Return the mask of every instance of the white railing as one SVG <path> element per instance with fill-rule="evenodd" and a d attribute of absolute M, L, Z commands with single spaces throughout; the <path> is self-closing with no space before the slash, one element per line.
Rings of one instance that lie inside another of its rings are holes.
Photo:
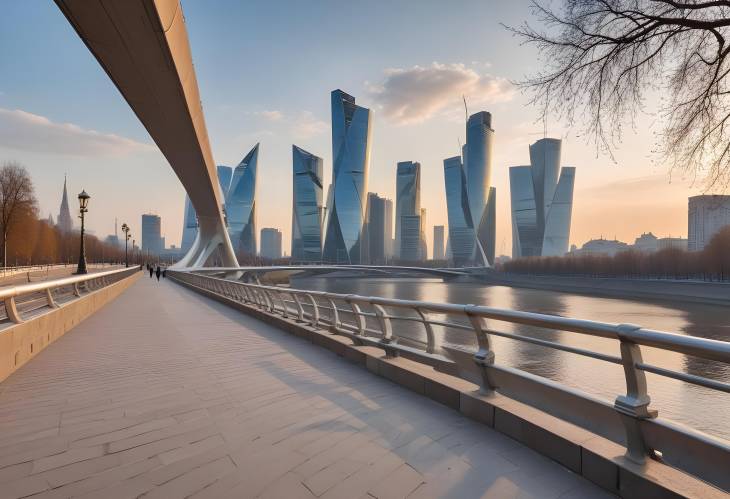
<path fill-rule="evenodd" d="M 4 304 L 5 322 L 18 324 L 25 321 L 25 315 L 30 315 L 44 308 L 56 308 L 61 304 L 71 301 L 90 292 L 100 289 L 131 275 L 140 269 L 139 265 L 133 267 L 73 276 L 34 283 L 25 284 L 0 288 L 0 300 Z"/>
<path fill-rule="evenodd" d="M 643 360 L 641 347 L 651 347 L 730 365 L 730 343 L 643 328 L 632 324 L 614 324 L 481 306 L 406 300 L 296 289 L 239 282 L 190 272 L 168 271 L 172 278 L 256 308 L 265 313 L 292 319 L 315 328 L 350 337 L 357 343 L 381 347 L 387 354 L 404 356 L 477 382 L 487 392 L 518 386 L 523 398 L 529 398 L 529 389 L 543 392 L 535 397 L 552 412 L 562 414 L 583 410 L 592 414 L 571 414 L 572 418 L 626 446 L 626 458 L 641 463 L 647 457 L 664 460 L 729 489 L 730 485 L 726 472 L 709 468 L 719 465 L 713 461 L 721 458 L 730 463 L 730 443 L 688 428 L 657 420 L 657 411 L 651 408 L 645 373 L 649 372 L 724 393 L 730 393 L 730 383 L 650 364 Z M 586 394 L 524 372 L 497 365 L 492 345 L 492 337 L 500 337 L 576 354 L 623 366 L 626 390 L 618 395 L 610 406 Z M 499 331 L 487 327 L 486 319 L 569 332 L 615 340 L 620 345 L 620 355 L 612 355 L 541 339 Z M 433 326 L 467 332 L 474 336 L 477 347 L 471 351 L 439 344 Z M 411 336 L 401 336 L 393 324 L 400 321 L 421 323 L 426 340 L 420 343 Z M 683 448 L 690 440 L 694 446 L 702 445 L 705 456 L 688 458 Z M 551 406 L 550 397 L 562 401 L 570 399 L 572 407 Z"/>

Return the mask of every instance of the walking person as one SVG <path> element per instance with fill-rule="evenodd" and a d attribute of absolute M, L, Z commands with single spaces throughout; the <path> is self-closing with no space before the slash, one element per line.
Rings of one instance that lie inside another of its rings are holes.
<path fill-rule="evenodd" d="M 151 279 L 153 276 L 154 269 L 148 264 L 148 268 L 150 276 Z"/>
<path fill-rule="evenodd" d="M 159 265 L 158 265 L 156 269 L 156 274 L 157 280 L 159 283 L 161 273 L 161 269 Z"/>
<path fill-rule="evenodd" d="M 162 271 L 162 277 L 165 278 L 166 278 L 166 266 Z"/>

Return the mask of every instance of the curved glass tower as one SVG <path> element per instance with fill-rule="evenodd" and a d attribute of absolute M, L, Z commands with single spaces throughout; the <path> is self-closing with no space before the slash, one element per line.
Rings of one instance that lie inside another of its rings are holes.
<path fill-rule="evenodd" d="M 256 194 L 257 166 L 259 150 L 258 142 L 234 170 L 232 182 L 226 196 L 226 210 L 229 234 L 234 248 L 247 255 L 255 256 L 257 248 L 256 237 Z"/>
<path fill-rule="evenodd" d="M 466 136 L 467 140 L 464 150 L 464 165 L 468 202 L 476 238 L 474 263 L 484 265 L 493 263 L 494 255 L 488 258 L 488 248 L 493 245 L 495 234 L 495 227 L 489 213 L 495 208 L 489 205 L 491 190 L 492 147 L 494 131 L 491 127 L 491 113 L 483 111 L 470 116 L 466 125 Z"/>
<path fill-rule="evenodd" d="M 293 199 L 291 256 L 293 261 L 299 261 L 314 262 L 322 260 L 322 238 L 323 186 L 322 182 L 323 170 L 323 159 L 316 156 L 294 145 L 292 149 L 293 159 Z"/>
<path fill-rule="evenodd" d="M 395 234 L 397 257 L 403 259 L 413 261 L 418 260 L 418 253 L 413 251 L 409 246 L 407 252 L 404 248 L 403 239 L 403 217 L 411 216 L 420 216 L 420 183 L 421 165 L 417 162 L 406 161 L 397 163 L 396 188 L 396 234 Z"/>
<path fill-rule="evenodd" d="M 338 89 L 331 93 L 333 168 L 332 183 L 328 197 L 328 206 L 326 234 L 323 255 L 324 261 L 336 263 L 360 264 L 361 258 L 363 227 L 366 205 L 367 182 L 370 156 L 370 109 L 355 105 L 355 98 Z"/>
<path fill-rule="evenodd" d="M 181 244 L 181 251 L 186 254 L 193 244 L 198 231 L 198 222 L 196 212 L 187 193 L 185 197 L 184 220 L 183 232 Z M 222 199 L 227 199 L 227 195 L 231 181 L 233 169 L 230 167 L 222 165 L 216 167 L 220 189 L 221 189 Z"/>
<path fill-rule="evenodd" d="M 531 165 L 510 167 L 510 183 L 513 238 L 513 257 L 544 256 L 561 256 L 568 252 L 575 173 L 574 167 L 560 167 L 561 140 L 546 138 L 537 141 L 529 147 Z"/>
<path fill-rule="evenodd" d="M 469 206 L 464 171 L 461 156 L 444 159 L 444 174 L 446 194 L 448 223 L 448 242 L 453 264 L 458 267 L 472 265 L 476 238 L 472 223 Z"/>

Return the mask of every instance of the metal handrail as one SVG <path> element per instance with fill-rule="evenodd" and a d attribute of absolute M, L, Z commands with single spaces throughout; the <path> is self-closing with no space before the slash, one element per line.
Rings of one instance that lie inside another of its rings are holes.
<path fill-rule="evenodd" d="M 319 328 L 327 326 L 331 332 L 348 336 L 362 343 L 380 345 L 390 356 L 407 351 L 412 359 L 413 348 L 398 344 L 399 339 L 412 341 L 392 328 L 392 320 L 405 320 L 423 323 L 427 342 L 414 342 L 426 347 L 414 359 L 427 362 L 437 356 L 438 346 L 431 327 L 435 325 L 474 332 L 478 349 L 473 353 L 473 361 L 481 373 L 481 382 L 483 390 L 490 391 L 498 388 L 492 380 L 495 355 L 490 343 L 493 336 L 535 344 L 623 366 L 627 393 L 617 396 L 613 404 L 625 428 L 627 458 L 640 463 L 655 453 L 646 445 L 640 421 L 656 418 L 657 411 L 649 408 L 651 400 L 648 393 L 645 372 L 679 380 L 730 394 L 730 384 L 700 376 L 679 372 L 645 363 L 642 357 L 641 346 L 652 347 L 723 363 L 730 364 L 730 342 L 714 340 L 643 328 L 633 324 L 616 324 L 481 306 L 419 301 L 305 290 L 233 281 L 192 272 L 170 271 L 174 278 L 259 308 L 267 313 L 283 315 Z M 621 356 L 615 356 L 531 337 L 497 331 L 486 327 L 485 319 L 576 333 L 619 341 Z M 455 315 L 467 319 L 463 324 L 443 320 L 433 314 Z M 384 307 L 409 310 L 416 314 L 409 317 L 387 312 Z M 458 363 L 456 352 L 446 352 L 446 358 Z M 331 317 L 324 317 L 319 313 L 326 310 Z M 376 330 L 368 326 L 367 321 L 377 325 Z M 343 315 L 355 321 L 342 321 Z M 288 304 L 296 305 L 294 310 L 289 309 Z M 373 340 L 372 335 L 378 335 L 380 340 Z M 275 299 L 284 306 L 278 307 Z"/>
<path fill-rule="evenodd" d="M 58 307 L 53 295 L 53 291 L 65 287 L 71 287 L 75 296 L 81 296 L 82 291 L 89 292 L 116 282 L 120 279 L 140 270 L 139 266 L 79 275 L 45 281 L 0 288 L 0 301 L 4 302 L 6 314 L 10 321 L 17 324 L 25 322 L 17 308 L 16 298 L 44 292 L 47 306 L 54 309 Z"/>

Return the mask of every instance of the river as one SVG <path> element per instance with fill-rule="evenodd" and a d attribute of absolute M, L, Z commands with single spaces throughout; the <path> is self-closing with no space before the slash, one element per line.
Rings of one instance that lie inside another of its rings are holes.
<path fill-rule="evenodd" d="M 615 323 L 632 323 L 648 328 L 730 342 L 730 310 L 721 306 L 592 297 L 558 292 L 458 282 L 446 282 L 436 279 L 323 278 L 292 279 L 292 287 L 334 292 L 417 300 L 481 305 Z M 542 376 L 611 401 L 626 390 L 622 367 L 582 356 L 504 338 L 494 337 L 495 362 Z M 648 387 L 653 409 L 659 409 L 659 416 L 686 424 L 697 429 L 730 441 L 730 395 L 716 391 L 647 373 Z M 730 383 L 730 366 L 670 352 L 643 347 L 644 361 L 655 365 Z M 604 353 L 619 355 L 618 342 L 579 334 L 490 321 L 489 327 L 498 330 L 536 337 Z M 450 329 L 437 328 L 438 341 L 462 345 L 474 345 L 474 338 L 468 332 Z M 393 326 L 400 328 L 397 333 L 423 340 L 422 326 L 416 323 L 399 321 Z"/>

